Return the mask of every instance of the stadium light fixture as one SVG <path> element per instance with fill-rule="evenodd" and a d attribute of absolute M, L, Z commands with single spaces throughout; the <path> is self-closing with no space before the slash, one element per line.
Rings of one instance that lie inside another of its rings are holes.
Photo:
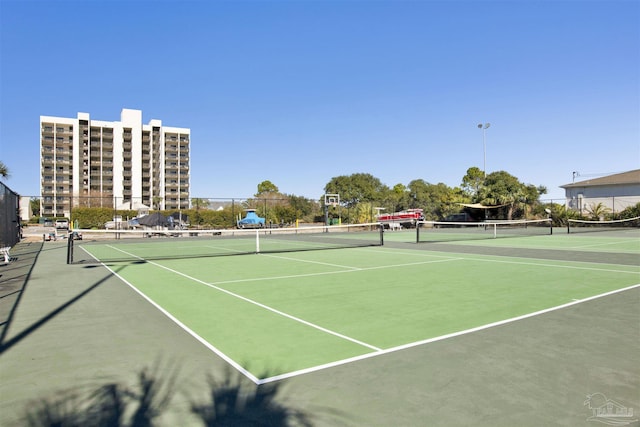
<path fill-rule="evenodd" d="M 483 133 L 483 171 L 485 178 L 486 176 L 486 129 L 490 128 L 490 123 L 485 123 L 483 124 L 481 123 L 477 125 L 479 129 L 482 129 Z"/>

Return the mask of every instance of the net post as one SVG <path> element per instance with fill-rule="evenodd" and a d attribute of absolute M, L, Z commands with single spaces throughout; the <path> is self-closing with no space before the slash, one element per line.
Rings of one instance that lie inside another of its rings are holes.
<path fill-rule="evenodd" d="M 73 262 L 73 255 L 74 241 L 73 237 L 71 233 L 68 234 L 67 251 L 67 264 L 72 264 Z"/>
<path fill-rule="evenodd" d="M 255 252 L 256 254 L 260 253 L 259 235 L 259 231 L 260 230 L 256 229 L 256 245 Z"/>
<path fill-rule="evenodd" d="M 493 223 L 492 226 L 493 224 L 493 237 L 496 238 L 497 238 L 497 223 Z"/>
<path fill-rule="evenodd" d="M 416 243 L 417 245 L 420 241 L 420 229 L 421 223 L 418 221 L 416 224 Z"/>
<path fill-rule="evenodd" d="M 380 236 L 380 245 L 383 246 L 384 244 L 384 229 L 383 224 L 378 224 Z"/>

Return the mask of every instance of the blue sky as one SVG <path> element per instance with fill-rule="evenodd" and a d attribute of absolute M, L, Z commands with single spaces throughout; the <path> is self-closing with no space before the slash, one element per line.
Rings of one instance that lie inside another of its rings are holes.
<path fill-rule="evenodd" d="M 261 181 L 270 180 L 284 193 L 319 198 L 331 177 L 369 172 L 390 187 L 416 179 L 458 187 L 469 166 L 483 167 L 483 139 L 477 123 L 491 122 L 486 134 L 486 171 L 505 170 L 525 183 L 546 186 L 550 193 L 542 198 L 563 198 L 564 192 L 558 186 L 571 182 L 574 170 L 580 173 L 579 179 L 640 168 L 640 1 L 188 1 L 66 1 L 0 1 L 0 158 L 11 171 L 6 185 L 23 195 L 39 195 L 39 115 L 74 117 L 86 111 L 96 120 L 117 121 L 123 108 L 142 109 L 144 123 L 160 118 L 164 125 L 191 128 L 191 197 L 251 197 Z"/>

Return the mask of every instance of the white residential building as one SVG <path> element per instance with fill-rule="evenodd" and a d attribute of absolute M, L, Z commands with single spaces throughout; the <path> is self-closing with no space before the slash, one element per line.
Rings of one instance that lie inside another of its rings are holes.
<path fill-rule="evenodd" d="M 71 208 L 80 206 L 103 207 L 118 209 L 138 209 L 149 208 L 167 210 L 185 209 L 189 207 L 190 193 L 190 129 L 163 126 L 161 120 L 152 120 L 146 125 L 142 123 L 142 110 L 122 109 L 121 120 L 113 122 L 93 120 L 88 113 L 78 113 L 77 118 L 40 116 L 41 154 L 41 216 L 70 217 Z"/>

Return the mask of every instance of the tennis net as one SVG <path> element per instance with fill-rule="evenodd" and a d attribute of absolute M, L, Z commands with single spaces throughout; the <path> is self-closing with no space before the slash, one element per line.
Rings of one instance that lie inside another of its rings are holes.
<path fill-rule="evenodd" d="M 115 262 L 120 261 L 138 262 L 152 260 L 209 257 L 248 254 L 304 251 L 355 247 L 378 246 L 383 244 L 382 227 L 376 223 L 368 224 L 324 226 L 312 227 L 252 229 L 248 230 L 237 229 L 231 230 L 74 230 L 76 239 L 70 238 L 68 244 L 67 263 Z"/>
<path fill-rule="evenodd" d="M 573 233 L 598 232 L 617 232 L 621 231 L 636 232 L 640 229 L 640 217 L 636 217 L 634 218 L 605 221 L 595 221 L 571 219 L 567 219 L 567 233 Z"/>
<path fill-rule="evenodd" d="M 421 221 L 416 228 L 416 243 L 433 242 L 445 242 L 500 238 L 507 237 L 520 237 L 540 235 L 549 235 L 553 233 L 552 223 L 552 219 L 543 219 L 539 220 L 522 220 L 500 221 L 472 222 Z"/>

